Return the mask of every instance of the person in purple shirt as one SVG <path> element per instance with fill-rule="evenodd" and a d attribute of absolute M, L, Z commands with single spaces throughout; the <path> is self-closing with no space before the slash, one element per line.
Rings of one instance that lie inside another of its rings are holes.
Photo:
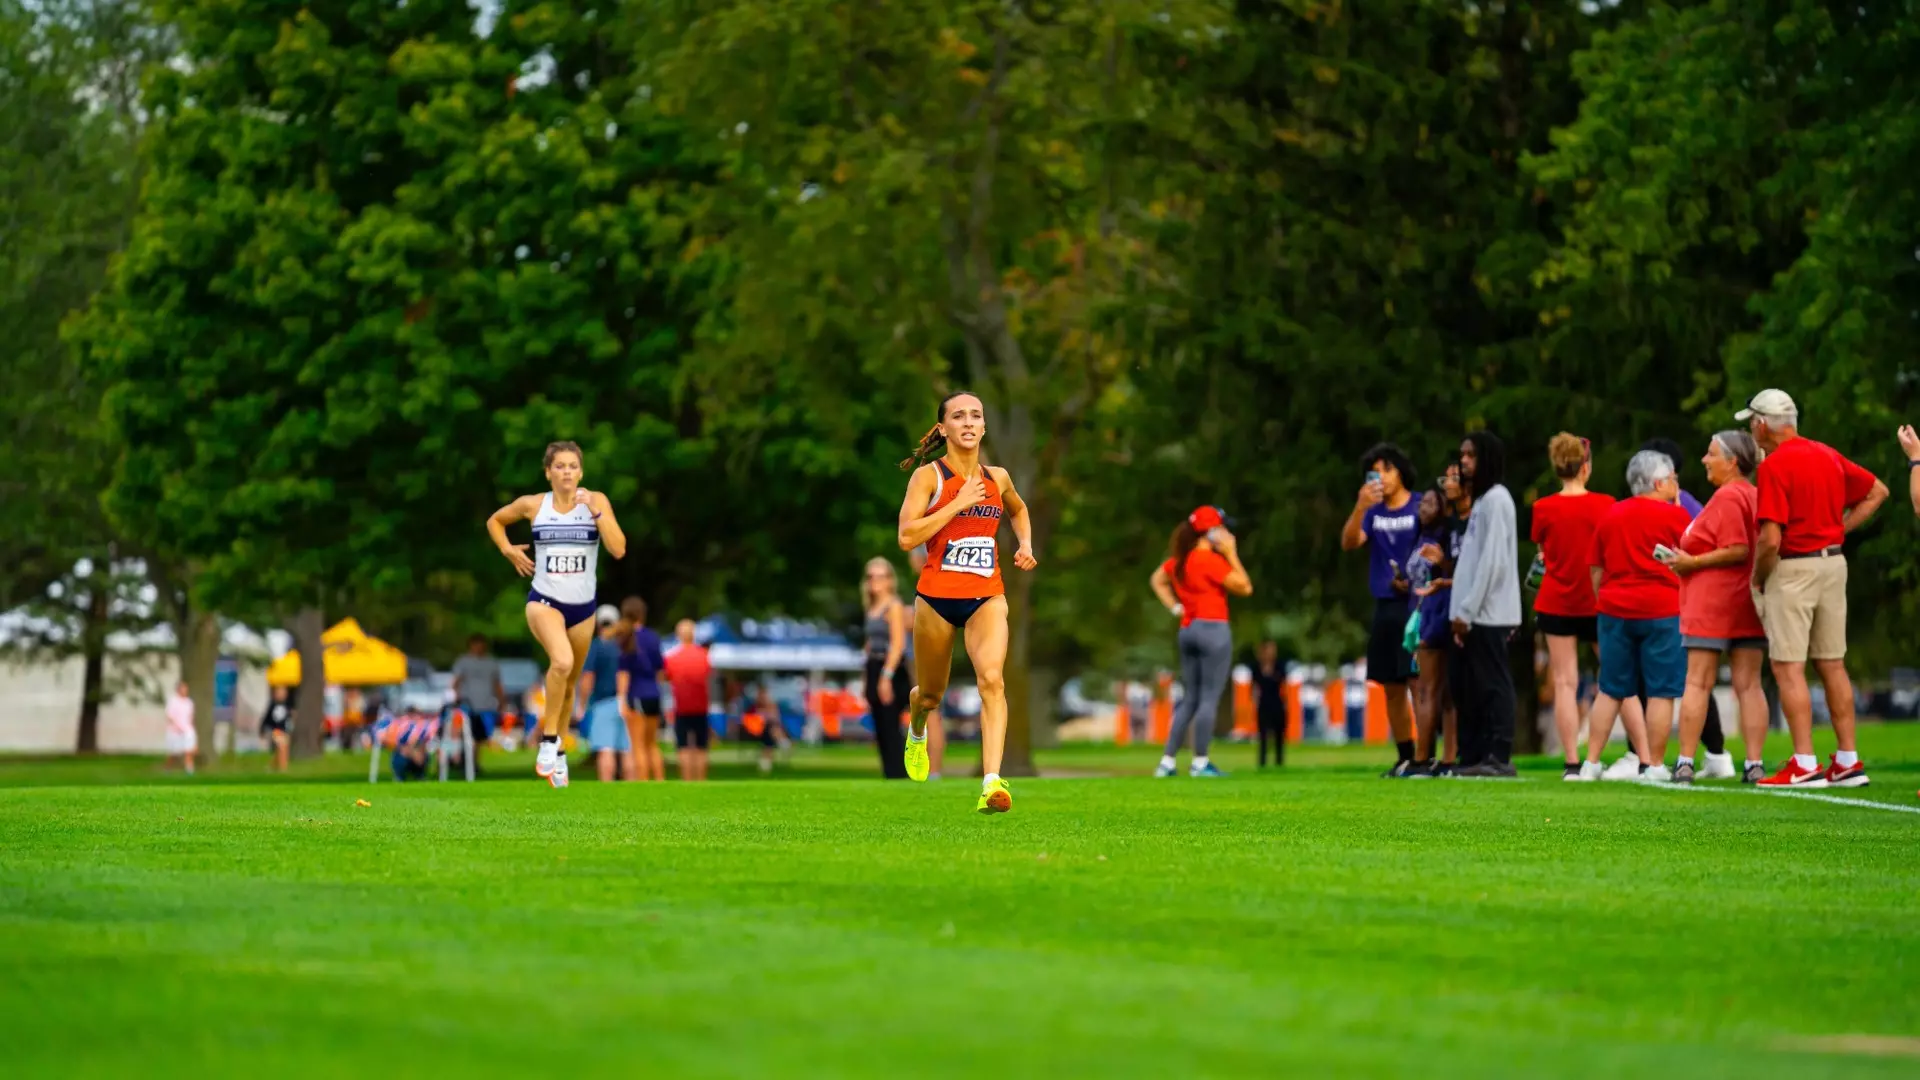
<path fill-rule="evenodd" d="M 623 601 L 615 637 L 619 650 L 617 685 L 620 690 L 622 715 L 634 750 L 634 771 L 628 780 L 664 780 L 664 763 L 657 739 L 663 715 L 658 677 L 664 666 L 662 643 L 657 633 L 645 625 L 648 611 L 645 601 L 635 595 Z"/>
<path fill-rule="evenodd" d="M 1405 573 L 1419 542 L 1419 502 L 1411 490 L 1416 481 L 1413 468 L 1403 451 L 1392 443 L 1382 443 L 1368 450 L 1359 461 L 1367 476 L 1340 536 L 1343 551 L 1370 546 L 1369 586 L 1375 601 L 1367 653 L 1367 677 L 1385 688 L 1388 717 L 1399 758 L 1386 777 L 1406 777 L 1415 757 L 1414 725 L 1407 687 L 1412 671 L 1412 657 L 1401 644 L 1410 614 L 1410 586 Z"/>

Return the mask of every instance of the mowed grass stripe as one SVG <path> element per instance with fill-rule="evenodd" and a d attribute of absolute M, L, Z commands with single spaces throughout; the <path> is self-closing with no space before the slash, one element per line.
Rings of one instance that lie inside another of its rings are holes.
<path fill-rule="evenodd" d="M 374 788 L 321 781 L 0 790 L 0 1015 L 28 1033 L 9 1057 L 23 1075 L 446 1075 L 567 1071 L 705 1076 L 924 1075 L 1616 1075 L 1681 1070 L 1695 1076 L 1898 1076 L 1912 1061 L 1850 1050 L 1915 1037 L 1916 827 L 1912 819 L 1793 799 L 1672 799 L 1633 785 L 1399 783 L 1373 780 L 1355 763 L 1203 783 L 1129 778 L 1018 782 L 1015 814 L 991 820 L 971 814 L 971 782 L 895 786 L 856 780 L 605 786 L 583 783 L 562 794 L 525 781 Z"/>

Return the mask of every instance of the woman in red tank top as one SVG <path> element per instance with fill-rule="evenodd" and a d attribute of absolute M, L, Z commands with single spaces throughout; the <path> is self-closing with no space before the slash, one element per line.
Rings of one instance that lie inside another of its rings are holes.
<path fill-rule="evenodd" d="M 927 558 L 918 578 L 913 630 L 917 684 L 911 693 L 910 728 L 904 759 L 910 779 L 923 782 L 930 772 L 926 738 L 928 716 L 938 708 L 948 685 L 955 632 L 962 630 L 982 701 L 981 733 L 984 782 L 977 808 L 981 813 L 1004 813 L 1012 807 L 1010 789 L 999 775 L 1007 725 L 1004 667 L 1008 638 L 1005 590 L 995 538 L 1003 519 L 1009 519 L 1018 544 L 1013 564 L 1024 572 L 1035 568 L 1029 511 L 1005 470 L 980 463 L 980 446 L 985 434 L 984 408 L 978 396 L 958 391 L 941 400 L 936 423 L 901 467 L 913 471 L 898 519 L 898 540 L 903 551 L 926 544 Z"/>

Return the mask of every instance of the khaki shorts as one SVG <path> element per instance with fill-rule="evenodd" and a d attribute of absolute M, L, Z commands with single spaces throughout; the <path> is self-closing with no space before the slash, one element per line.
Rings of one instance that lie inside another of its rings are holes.
<path fill-rule="evenodd" d="M 1808 660 L 1837 660 L 1846 655 L 1847 565 L 1844 556 L 1837 556 L 1781 560 L 1762 593 L 1755 592 L 1755 605 L 1766 631 L 1770 658 L 1777 662 L 1799 663 Z"/>

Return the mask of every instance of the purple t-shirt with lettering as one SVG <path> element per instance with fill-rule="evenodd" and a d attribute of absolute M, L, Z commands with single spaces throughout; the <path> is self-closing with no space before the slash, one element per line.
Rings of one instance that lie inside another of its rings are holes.
<path fill-rule="evenodd" d="M 1398 592 L 1393 586 L 1396 564 L 1403 576 L 1417 544 L 1419 532 L 1418 510 L 1419 498 L 1410 496 L 1400 509 L 1390 509 L 1384 502 L 1369 508 L 1363 518 L 1363 532 L 1367 535 L 1370 552 L 1369 584 L 1373 597 L 1380 599 L 1408 598 L 1409 594 Z"/>

